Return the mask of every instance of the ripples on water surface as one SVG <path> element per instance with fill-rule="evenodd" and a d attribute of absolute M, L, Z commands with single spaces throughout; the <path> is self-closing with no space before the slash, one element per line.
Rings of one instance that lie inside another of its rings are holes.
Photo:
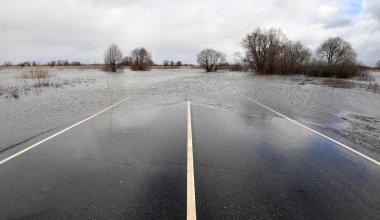
<path fill-rule="evenodd" d="M 280 76 L 258 76 L 251 73 L 238 73 L 224 72 L 212 74 L 203 73 L 199 70 L 153 70 L 149 72 L 132 72 L 127 70 L 122 73 L 111 74 L 92 69 L 61 69 L 55 68 L 49 71 L 55 76 L 50 80 L 70 83 L 57 88 L 32 88 L 25 94 L 20 94 L 19 99 L 5 98 L 4 94 L 0 96 L 0 151 L 51 129 L 61 129 L 114 103 L 128 96 L 128 101 L 119 108 L 114 109 L 115 114 L 127 111 L 135 111 L 183 102 L 190 99 L 193 104 L 205 105 L 214 108 L 221 108 L 247 114 L 255 110 L 247 107 L 247 100 L 242 96 L 249 96 L 291 117 L 313 126 L 332 132 L 344 137 L 349 136 L 361 143 L 380 149 L 379 127 L 380 115 L 380 94 L 358 88 L 349 89 L 333 88 L 321 84 L 321 79 L 306 78 L 299 76 L 286 77 Z M 23 73 L 20 69 L 2 69 L 0 73 L 0 88 L 29 86 L 34 84 L 32 79 L 25 80 L 17 78 Z M 380 83 L 380 73 L 374 73 L 376 80 Z"/>

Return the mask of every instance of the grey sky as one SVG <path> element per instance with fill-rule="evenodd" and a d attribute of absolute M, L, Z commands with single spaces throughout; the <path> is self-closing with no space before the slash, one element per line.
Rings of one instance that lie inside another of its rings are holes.
<path fill-rule="evenodd" d="M 350 42 L 359 55 L 359 60 L 368 65 L 373 65 L 380 57 L 380 0 L 270 0 L 266 1 L 258 0 L 170 0 L 32 0 L 0 0 L 1 13 L 0 18 L 0 63 L 7 61 L 17 62 L 35 60 L 43 63 L 50 60 L 65 59 L 81 61 L 85 63 L 102 62 L 102 54 L 110 43 L 116 42 L 126 56 L 135 47 L 144 46 L 151 52 L 155 62 L 161 63 L 163 59 L 178 60 L 188 63 L 195 63 L 195 54 L 205 47 L 210 47 L 226 52 L 229 61 L 233 61 L 233 53 L 241 50 L 240 43 L 244 35 L 258 27 L 267 28 L 273 27 L 282 29 L 290 39 L 302 41 L 314 50 L 325 38 L 339 36 Z"/>

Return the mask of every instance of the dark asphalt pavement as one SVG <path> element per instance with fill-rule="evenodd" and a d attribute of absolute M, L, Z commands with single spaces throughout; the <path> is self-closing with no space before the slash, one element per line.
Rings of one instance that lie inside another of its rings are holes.
<path fill-rule="evenodd" d="M 1 165 L 0 170 L 0 219 L 186 219 L 186 122 L 186 102 L 180 104 L 133 112 L 123 111 L 123 104 L 114 111 L 109 111 L 82 124 Z M 247 109 L 243 112 L 216 108 L 192 103 L 192 117 L 197 219 L 380 219 L 380 167 L 278 116 L 247 100 L 243 105 Z"/>
<path fill-rule="evenodd" d="M 239 113 L 192 104 L 193 123 L 195 178 L 198 219 L 379 219 L 380 213 L 380 171 L 379 167 L 316 135 L 305 129 L 286 120 L 269 113 L 265 115 L 260 110 L 257 114 L 253 111 L 261 107 L 253 105 L 249 108 L 253 113 Z"/>
<path fill-rule="evenodd" d="M 0 166 L 0 219 L 155 219 L 159 218 L 184 219 L 186 215 L 186 103 L 152 110 L 144 110 L 130 113 L 104 114 L 78 126 L 16 158 Z"/>

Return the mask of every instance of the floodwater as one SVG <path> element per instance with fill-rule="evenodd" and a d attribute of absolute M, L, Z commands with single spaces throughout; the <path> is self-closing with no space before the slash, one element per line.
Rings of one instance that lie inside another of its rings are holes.
<path fill-rule="evenodd" d="M 250 97 L 288 116 L 357 148 L 376 153 L 380 152 L 380 93 L 360 87 L 356 88 L 335 88 L 323 84 L 323 79 L 319 79 L 299 76 L 259 76 L 252 73 L 236 72 L 205 73 L 200 70 L 183 69 L 177 70 L 154 70 L 147 72 L 134 72 L 127 70 L 123 72 L 112 74 L 93 69 L 76 69 L 72 68 L 64 69 L 52 68 L 49 72 L 55 76 L 49 79 L 53 86 L 38 88 L 34 87 L 35 79 L 20 79 L 23 69 L 4 69 L 0 71 L 0 87 L 3 91 L 0 96 L 0 153 L 5 152 L 24 143 L 33 143 L 48 133 L 60 130 L 109 106 L 122 99 L 129 97 L 126 107 L 123 111 L 136 111 L 181 103 L 190 99 L 194 104 L 236 112 L 244 112 L 248 101 L 245 97 Z M 13 98 L 6 91 L 17 87 L 20 93 L 18 98 Z M 380 73 L 372 73 L 376 81 L 371 83 L 380 82 Z"/>

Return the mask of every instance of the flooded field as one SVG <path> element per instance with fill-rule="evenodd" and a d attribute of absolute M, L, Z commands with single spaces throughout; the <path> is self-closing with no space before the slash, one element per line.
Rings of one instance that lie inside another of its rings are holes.
<path fill-rule="evenodd" d="M 61 69 L 56 68 L 48 70 L 51 76 L 48 85 L 36 87 L 36 79 L 21 79 L 23 69 L 1 69 L 0 74 L 0 152 L 4 152 L 26 142 L 33 143 L 45 134 L 50 132 L 59 130 L 101 110 L 128 96 L 127 111 L 135 111 L 184 102 L 189 99 L 194 104 L 240 112 L 248 113 L 253 110 L 245 108 L 248 101 L 244 96 L 248 96 L 290 117 L 300 121 L 320 131 L 349 142 L 357 147 L 374 152 L 380 152 L 380 91 L 372 86 L 376 83 L 380 84 L 380 73 L 372 73 L 376 81 L 368 82 L 349 80 L 351 87 L 335 86 L 321 79 L 299 76 L 260 76 L 250 73 L 223 72 L 210 74 L 197 70 L 184 69 L 178 70 L 153 70 L 149 72 L 133 72 L 126 70 L 121 73 L 110 74 L 94 69 Z M 18 93 L 16 98 L 11 94 L 16 88 Z"/>

